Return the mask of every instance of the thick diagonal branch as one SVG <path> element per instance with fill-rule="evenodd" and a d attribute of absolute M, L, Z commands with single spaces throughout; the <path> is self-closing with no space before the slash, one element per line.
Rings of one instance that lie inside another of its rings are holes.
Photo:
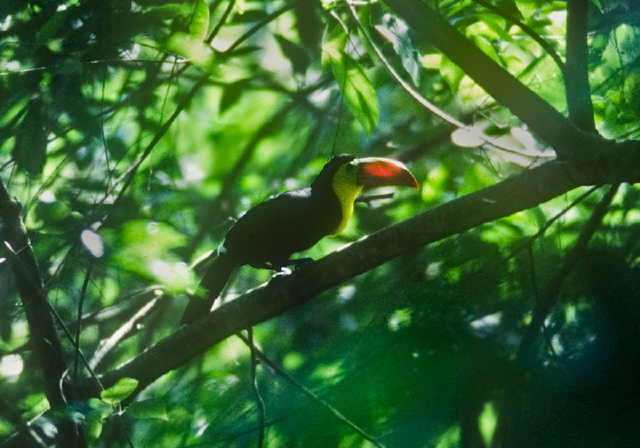
<path fill-rule="evenodd" d="M 525 172 L 520 175 L 445 204 L 364 238 L 315 262 L 303 266 L 289 275 L 275 278 L 265 286 L 254 289 L 217 309 L 209 315 L 165 338 L 125 364 L 101 377 L 103 384 L 108 387 L 124 376 L 138 379 L 140 391 L 161 376 L 185 363 L 231 335 L 272 318 L 308 301 L 319 294 L 392 259 L 415 251 L 428 244 L 465 231 L 482 224 L 538 205 L 575 188 L 580 184 L 567 174 L 565 164 L 554 162 Z M 89 378 L 85 384 L 85 393 L 96 394 L 100 391 Z"/>

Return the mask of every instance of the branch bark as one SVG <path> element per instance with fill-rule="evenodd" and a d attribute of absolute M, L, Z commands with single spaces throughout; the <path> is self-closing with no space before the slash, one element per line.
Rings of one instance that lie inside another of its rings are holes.
<path fill-rule="evenodd" d="M 51 408 L 62 411 L 73 390 L 64 379 L 67 369 L 64 350 L 58 335 L 36 259 L 25 227 L 21 217 L 21 204 L 10 195 L 4 183 L 0 180 L 0 221 L 5 222 L 2 236 L 3 244 L 11 254 L 11 267 L 23 306 L 29 328 L 31 345 L 41 367 L 44 384 L 44 391 Z M 72 446 L 81 447 L 85 444 L 71 421 L 62 419 L 58 423 L 58 433 L 57 440 L 60 446 Z"/>
<path fill-rule="evenodd" d="M 101 381 L 105 387 L 109 387 L 123 377 L 132 377 L 139 381 L 138 392 L 163 375 L 185 363 L 231 335 L 281 314 L 308 301 L 319 294 L 392 259 L 413 252 L 428 244 L 465 231 L 482 224 L 538 205 L 573 189 L 582 183 L 567 174 L 567 165 L 561 162 L 551 162 L 499 183 L 445 204 L 390 227 L 383 229 L 321 259 L 300 268 L 289 275 L 275 277 L 266 285 L 252 290 L 219 308 L 206 317 L 177 331 L 118 368 L 103 375 Z M 100 391 L 90 378 L 83 383 L 83 393 L 96 396 Z"/>
<path fill-rule="evenodd" d="M 589 0 L 567 0 L 567 7 L 566 59 L 565 80 L 569 118 L 573 124 L 586 131 L 595 132 L 595 125 L 593 107 L 589 82 L 587 32 L 588 34 L 588 16 Z"/>
<path fill-rule="evenodd" d="M 124 376 L 139 380 L 138 390 L 127 399 L 132 401 L 137 393 L 163 375 L 187 362 L 228 337 L 283 313 L 308 301 L 319 294 L 392 259 L 422 248 L 428 244 L 465 231 L 480 225 L 536 206 L 580 186 L 628 181 L 634 182 L 640 179 L 640 142 L 612 142 L 581 130 L 485 55 L 436 13 L 421 2 L 410 0 L 384 0 L 413 27 L 457 63 L 491 94 L 517 114 L 555 148 L 558 153 L 567 157 L 580 154 L 579 162 L 551 162 L 433 209 L 364 238 L 315 262 L 303 266 L 290 275 L 276 277 L 266 285 L 252 290 L 224 305 L 194 324 L 182 328 L 124 364 L 100 377 L 103 386 L 108 388 Z M 82 383 L 83 395 L 96 396 L 100 389 L 90 378 Z M 591 154 L 587 160 L 584 154 Z"/>

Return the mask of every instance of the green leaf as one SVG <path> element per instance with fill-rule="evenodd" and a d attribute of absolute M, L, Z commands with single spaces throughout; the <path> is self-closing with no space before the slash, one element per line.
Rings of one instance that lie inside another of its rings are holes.
<path fill-rule="evenodd" d="M 133 391 L 137 388 L 139 381 L 133 378 L 124 377 L 120 379 L 115 385 L 101 392 L 101 397 L 103 401 L 109 404 L 116 404 L 127 398 Z"/>
<path fill-rule="evenodd" d="M 162 400 L 156 399 L 150 399 L 132 403 L 132 404 L 127 407 L 127 413 L 135 418 L 147 418 L 168 420 L 168 416 L 166 407 L 166 403 Z"/>
<path fill-rule="evenodd" d="M 275 34 L 275 38 L 283 54 L 290 62 L 295 73 L 302 74 L 306 72 L 310 62 L 309 53 L 301 46 L 292 42 L 279 34 Z"/>
<path fill-rule="evenodd" d="M 90 398 L 88 403 L 91 408 L 96 411 L 100 411 L 105 416 L 109 415 L 113 412 L 113 408 L 111 404 L 109 404 L 102 400 L 95 398 Z"/>
<path fill-rule="evenodd" d="M 211 67 L 215 59 L 215 53 L 211 47 L 200 39 L 195 38 L 190 34 L 179 32 L 175 32 L 168 40 L 166 46 L 168 50 L 181 56 L 189 60 L 194 64 L 204 69 L 207 69 Z"/>
<path fill-rule="evenodd" d="M 209 25 L 209 10 L 205 0 L 197 0 L 191 21 L 189 25 L 189 34 L 194 40 L 202 42 L 206 38 Z"/>
<path fill-rule="evenodd" d="M 138 245 L 148 253 L 155 256 L 159 255 L 171 249 L 185 245 L 187 241 L 186 237 L 172 227 L 166 224 L 154 221 L 146 220 L 135 220 L 127 223 L 123 226 L 121 237 L 121 242 L 126 245 Z"/>
<path fill-rule="evenodd" d="M 31 104 L 21 125 L 16 135 L 14 146 L 12 152 L 12 156 L 15 161 L 18 168 L 32 175 L 38 175 L 42 174 L 47 158 L 48 132 L 45 126 L 45 118 L 42 112 L 44 106 L 40 101 L 36 101 Z"/>
<path fill-rule="evenodd" d="M 46 44 L 54 38 L 65 26 L 68 20 L 70 9 L 66 9 L 58 11 L 49 18 L 36 32 L 36 43 L 40 45 Z"/>
<path fill-rule="evenodd" d="M 391 43 L 395 51 L 400 57 L 404 69 L 410 76 L 415 86 L 418 86 L 420 82 L 420 74 L 421 64 L 419 52 L 415 50 L 409 36 L 409 27 L 404 21 L 389 14 L 385 14 L 382 19 L 382 24 L 374 27 L 385 39 Z"/>
<path fill-rule="evenodd" d="M 91 442 L 97 440 L 100 436 L 102 432 L 103 424 L 105 417 L 100 411 L 94 410 L 86 414 L 83 428 L 86 438 Z"/>
<path fill-rule="evenodd" d="M 324 52 L 336 80 L 342 92 L 348 107 L 369 136 L 377 124 L 379 116 L 379 109 L 375 90 L 366 74 L 364 69 L 359 62 L 354 59 L 331 43 L 323 45 Z"/>
<path fill-rule="evenodd" d="M 114 253 L 113 258 L 121 267 L 129 271 L 134 272 L 161 282 L 174 292 L 181 292 L 197 283 L 194 273 L 181 258 L 171 250 L 186 245 L 187 240 L 185 236 L 170 226 L 163 223 L 145 220 L 135 220 L 125 224 L 122 229 L 118 243 L 119 249 Z"/>
<path fill-rule="evenodd" d="M 228 84 L 224 89 L 221 96 L 220 103 L 220 112 L 223 112 L 229 109 L 238 102 L 247 88 L 248 84 L 248 80 L 243 80 Z"/>

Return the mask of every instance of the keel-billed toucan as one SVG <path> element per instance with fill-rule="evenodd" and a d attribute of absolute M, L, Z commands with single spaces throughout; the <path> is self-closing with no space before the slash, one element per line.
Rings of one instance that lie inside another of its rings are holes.
<path fill-rule="evenodd" d="M 339 155 L 332 158 L 323 168 L 310 187 L 280 193 L 250 209 L 238 220 L 228 232 L 216 258 L 208 268 L 201 281 L 199 293 L 192 297 L 183 315 L 181 323 L 190 323 L 207 314 L 235 268 L 248 264 L 258 268 L 279 269 L 294 263 L 289 256 L 311 247 L 324 237 L 338 234 L 346 227 L 353 212 L 356 197 L 365 188 L 384 186 L 405 186 L 418 188 L 418 183 L 409 170 L 400 162 L 384 158 L 365 158 L 357 159 L 350 155 Z"/>

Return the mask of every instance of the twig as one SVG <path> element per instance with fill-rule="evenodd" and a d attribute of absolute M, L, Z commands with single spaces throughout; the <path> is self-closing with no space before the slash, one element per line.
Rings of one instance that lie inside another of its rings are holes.
<path fill-rule="evenodd" d="M 565 64 L 559 55 L 551 45 L 530 27 L 522 21 L 486 0 L 473 0 L 474 2 L 499 15 L 505 19 L 519 27 L 522 31 L 528 35 L 543 48 L 554 61 L 563 74 L 565 73 Z"/>
<path fill-rule="evenodd" d="M 233 43 L 228 49 L 223 52 L 223 54 L 230 55 L 245 41 L 259 30 L 265 26 L 265 25 L 279 17 L 279 16 L 292 9 L 300 0 L 295 0 L 290 3 L 285 5 L 281 9 L 277 10 L 270 14 L 246 32 Z"/>
<path fill-rule="evenodd" d="M 139 309 L 136 313 L 121 326 L 108 338 L 100 342 L 97 349 L 88 364 L 91 368 L 95 369 L 103 360 L 107 353 L 119 344 L 127 335 L 131 333 L 140 321 L 149 314 L 149 313 L 158 303 L 165 296 L 159 287 L 153 289 L 156 294 L 156 296 Z"/>
<path fill-rule="evenodd" d="M 595 233 L 600 227 L 604 216 L 607 212 L 620 184 L 613 184 L 603 197 L 590 218 L 585 225 L 576 242 L 569 252 L 565 256 L 563 261 L 555 275 L 548 284 L 546 293 L 539 299 L 532 318 L 531 322 L 525 331 L 517 356 L 518 362 L 523 365 L 527 363 L 531 354 L 536 337 L 546 318 L 551 309 L 558 299 L 565 279 L 584 253 L 591 239 Z"/>
<path fill-rule="evenodd" d="M 252 357 L 255 355 L 262 362 L 308 397 L 317 402 L 324 407 L 339 420 L 349 427 L 356 433 L 375 446 L 379 448 L 385 448 L 385 445 L 379 442 L 372 436 L 367 433 L 334 407 L 315 393 L 303 385 L 290 375 L 278 365 L 269 359 L 263 352 L 253 345 L 253 341 L 240 334 L 236 335 L 247 345 L 252 349 Z"/>
<path fill-rule="evenodd" d="M 75 353 L 74 375 L 73 380 L 74 384 L 77 384 L 78 376 L 79 359 L 80 349 L 80 339 L 82 324 L 82 313 L 84 301 L 85 298 L 93 267 L 93 259 L 89 264 L 82 286 L 78 305 L 77 314 L 77 320 L 75 342 Z"/>
<path fill-rule="evenodd" d="M 235 0 L 230 0 L 225 11 L 220 19 L 216 24 L 213 30 L 205 40 L 206 43 L 210 44 L 213 40 L 218 34 L 225 23 L 230 14 L 234 7 L 236 2 Z"/>
<path fill-rule="evenodd" d="M 41 366 L 44 383 L 44 391 L 51 407 L 57 410 L 63 409 L 67 401 L 65 395 L 74 395 L 75 391 L 64 381 L 64 390 L 60 385 L 68 369 L 65 360 L 65 353 L 56 329 L 38 265 L 25 227 L 20 215 L 21 207 L 20 202 L 11 197 L 4 183 L 0 179 L 0 221 L 5 221 L 6 229 L 3 242 L 13 256 L 11 260 L 11 266 L 18 290 L 24 309 L 30 333 L 30 341 Z M 61 420 L 58 423 L 58 434 L 57 441 L 60 446 L 86 446 L 78 432 L 76 425 L 69 421 Z"/>
<path fill-rule="evenodd" d="M 445 112 L 434 104 L 429 101 L 417 91 L 406 81 L 402 77 L 395 69 L 387 59 L 368 32 L 366 28 L 360 19 L 353 5 L 349 0 L 344 0 L 347 4 L 363 35 L 386 69 L 401 87 L 404 90 L 416 101 L 423 107 L 443 121 L 467 132 L 474 137 L 479 139 L 497 149 L 510 153 L 521 155 L 527 155 L 523 151 L 506 146 L 498 140 L 487 135 L 472 127 L 468 126 L 459 120 Z"/>
<path fill-rule="evenodd" d="M 266 424 L 265 426 L 266 406 L 260 391 L 257 378 L 257 370 L 259 349 L 255 346 L 253 336 L 253 328 L 251 327 L 247 329 L 248 338 L 246 338 L 242 335 L 238 333 L 238 337 L 244 341 L 250 349 L 251 355 L 251 378 L 252 388 L 255 394 L 258 412 L 258 448 L 263 448 L 264 444 L 265 432 Z"/>
<path fill-rule="evenodd" d="M 520 246 L 513 250 L 507 259 L 512 259 L 521 251 L 525 249 L 530 249 L 534 242 L 545 234 L 548 229 L 558 220 L 593 193 L 598 189 L 601 188 L 601 185 L 596 185 L 581 195 L 569 204 L 569 205 L 546 221 L 539 229 L 536 233 L 520 244 Z"/>

